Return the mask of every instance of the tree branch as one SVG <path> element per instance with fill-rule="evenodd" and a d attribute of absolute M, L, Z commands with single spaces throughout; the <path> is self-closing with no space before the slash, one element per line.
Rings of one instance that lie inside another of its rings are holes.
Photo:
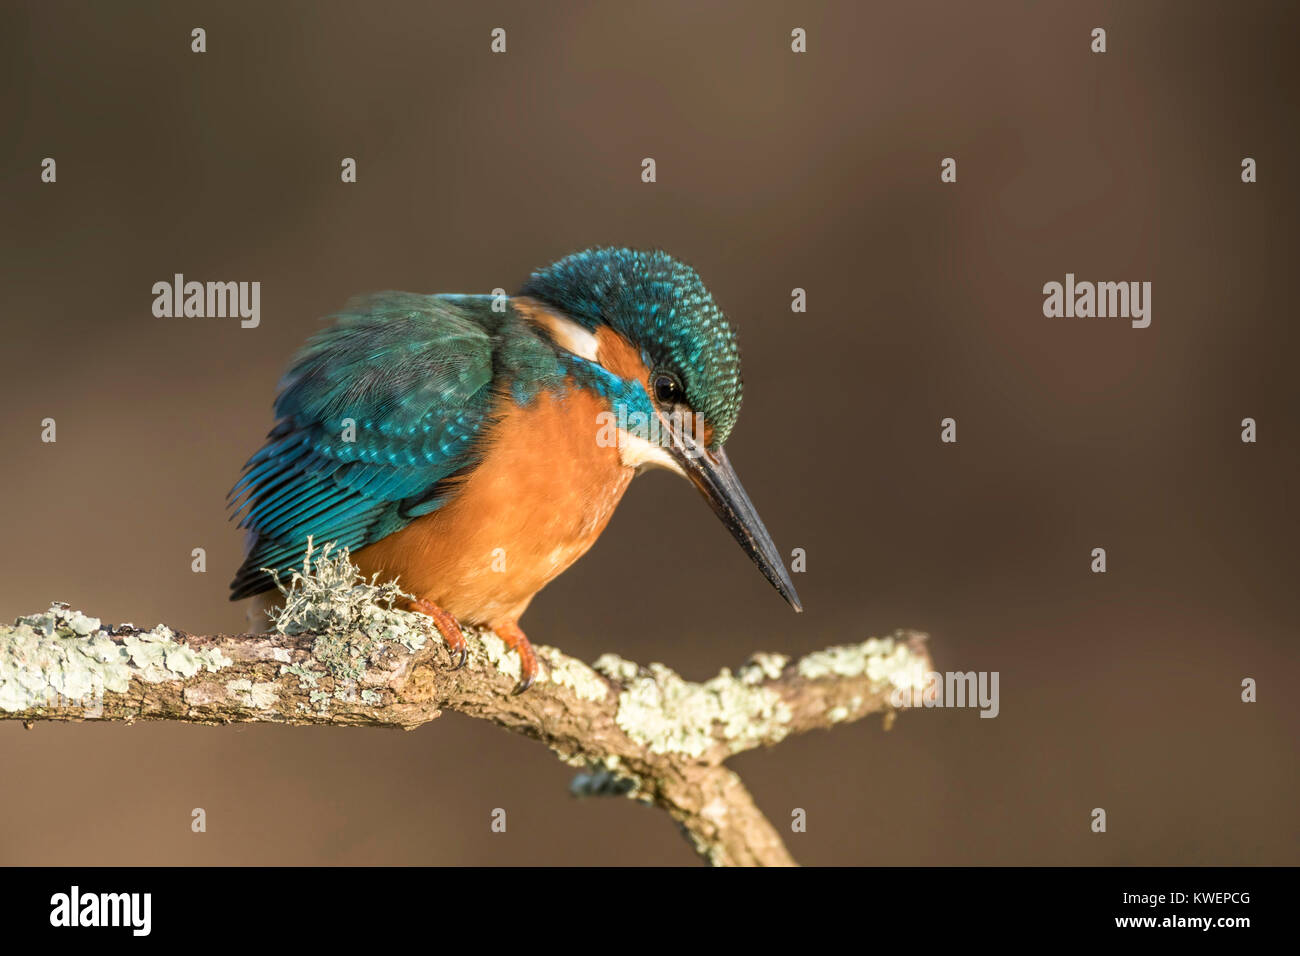
<path fill-rule="evenodd" d="M 740 780 L 723 762 L 736 753 L 776 743 L 792 734 L 885 713 L 887 722 L 922 689 L 931 665 L 922 634 L 907 632 L 814 653 L 797 660 L 757 653 L 734 673 L 726 669 L 706 683 L 688 682 L 663 664 L 639 665 L 607 653 L 591 666 L 547 646 L 536 647 L 542 668 L 535 686 L 522 696 L 510 695 L 519 671 L 519 658 L 491 631 L 466 630 L 470 653 L 466 667 L 452 671 L 445 648 L 427 618 L 392 607 L 402 592 L 362 580 L 341 551 L 331 558 L 327 547 L 314 572 L 294 573 L 273 633 L 205 636 L 125 625 L 111 628 L 61 604 L 0 629 L 0 719 L 17 720 L 169 720 L 214 724 L 244 722 L 416 727 L 451 709 L 542 741 L 568 764 L 582 769 L 572 788 L 579 794 L 619 794 L 659 806 L 676 820 L 699 853 L 715 865 L 791 865 L 793 859 Z"/>

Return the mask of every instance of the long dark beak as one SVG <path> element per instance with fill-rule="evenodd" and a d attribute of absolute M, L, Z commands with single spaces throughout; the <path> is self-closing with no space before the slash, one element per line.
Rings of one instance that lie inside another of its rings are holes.
<path fill-rule="evenodd" d="M 773 541 L 745 491 L 723 448 L 707 449 L 690 435 L 678 429 L 669 431 L 672 436 L 667 449 L 741 546 L 771 584 L 797 613 L 803 610 L 786 567 Z"/>

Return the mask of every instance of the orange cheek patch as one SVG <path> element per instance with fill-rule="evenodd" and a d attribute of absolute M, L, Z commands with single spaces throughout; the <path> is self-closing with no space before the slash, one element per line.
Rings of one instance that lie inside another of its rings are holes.
<path fill-rule="evenodd" d="M 620 334 L 605 326 L 595 332 L 598 345 L 597 359 L 606 369 L 623 378 L 638 381 L 646 388 L 647 394 L 651 394 L 649 386 L 650 369 L 643 362 L 639 350 Z M 699 413 L 692 413 L 690 418 L 681 423 L 694 435 L 698 437 L 707 445 L 712 443 L 715 428 Z"/>
<path fill-rule="evenodd" d="M 644 385 L 648 382 L 649 370 L 642 360 L 639 351 L 625 338 L 607 326 L 603 326 L 595 333 L 598 345 L 597 361 L 609 371 L 623 378 L 638 381 Z"/>

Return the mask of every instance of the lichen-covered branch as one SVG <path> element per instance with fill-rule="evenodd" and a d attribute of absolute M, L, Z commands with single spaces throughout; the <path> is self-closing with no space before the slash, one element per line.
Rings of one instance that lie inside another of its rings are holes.
<path fill-rule="evenodd" d="M 909 632 L 821 651 L 796 660 L 764 653 L 703 683 L 689 682 L 661 663 L 643 667 L 608 653 L 590 666 L 551 647 L 536 647 L 542 670 L 533 689 L 511 696 L 519 671 L 519 659 L 490 631 L 466 631 L 470 654 L 466 666 L 455 671 L 429 618 L 397 609 L 398 587 L 362 580 L 344 552 L 324 548 L 313 568 L 310 550 L 302 572 L 293 572 L 270 634 L 195 636 L 160 626 L 145 631 L 128 624 L 111 627 L 61 604 L 0 629 L 0 720 L 170 720 L 209 723 L 253 722 L 418 727 L 448 708 L 541 740 L 567 763 L 581 769 L 574 792 L 620 794 L 667 809 L 702 855 L 717 865 L 787 865 L 793 862 L 778 833 L 756 806 L 742 782 L 723 762 L 735 753 L 777 743 L 789 735 L 882 713 L 889 719 L 922 688 L 931 666 L 922 635 Z"/>

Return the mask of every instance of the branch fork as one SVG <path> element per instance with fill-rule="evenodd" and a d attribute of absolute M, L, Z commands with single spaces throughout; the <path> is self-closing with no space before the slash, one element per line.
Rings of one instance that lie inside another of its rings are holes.
<path fill-rule="evenodd" d="M 451 670 L 446 648 L 429 618 L 394 607 L 404 596 L 396 585 L 364 580 L 344 551 L 325 547 L 280 584 L 284 604 L 272 613 L 274 630 L 263 634 L 195 636 L 160 626 L 146 631 L 128 624 L 110 627 L 61 603 L 0 628 L 0 719 L 25 721 L 168 720 L 212 724 L 256 722 L 400 727 L 409 731 L 451 709 L 542 741 L 566 763 L 581 770 L 571 789 L 579 795 L 617 794 L 661 807 L 676 821 L 697 851 L 714 865 L 790 865 L 794 862 L 776 829 L 760 811 L 740 778 L 724 764 L 728 757 L 799 734 L 884 714 L 886 725 L 915 698 L 932 666 L 923 635 L 909 630 L 812 653 L 798 659 L 762 652 L 702 683 L 688 681 L 663 664 L 640 665 L 608 653 L 589 665 L 550 646 L 535 647 L 541 667 L 536 684 L 524 695 L 510 695 L 519 674 L 519 658 L 491 631 L 465 628 L 470 655 L 464 668 Z"/>

